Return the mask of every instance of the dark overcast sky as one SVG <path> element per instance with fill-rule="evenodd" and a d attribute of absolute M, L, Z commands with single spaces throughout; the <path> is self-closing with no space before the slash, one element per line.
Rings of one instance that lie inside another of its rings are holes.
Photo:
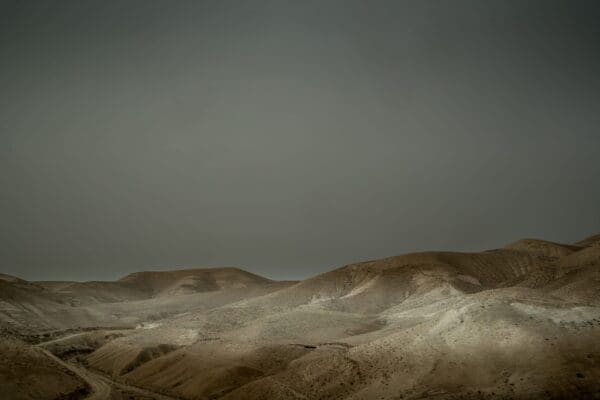
<path fill-rule="evenodd" d="M 195 266 L 237 266 L 275 279 L 302 278 L 346 263 L 421 250 L 478 250 L 498 247 L 525 236 L 570 242 L 600 231 L 600 3 L 596 1 L 234 1 L 0 1 L 0 271 L 30 279 L 113 279 L 134 270 Z"/>

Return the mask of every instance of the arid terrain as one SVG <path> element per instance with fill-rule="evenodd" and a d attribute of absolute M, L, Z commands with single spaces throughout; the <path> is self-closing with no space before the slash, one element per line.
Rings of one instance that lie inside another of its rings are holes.
<path fill-rule="evenodd" d="M 0 274 L 0 399 L 275 399 L 585 399 L 600 398 L 600 234 L 573 244 L 563 244 L 531 239 L 520 240 L 503 247 L 476 253 L 434 252 L 416 253 L 348 265 L 299 282 L 276 282 L 236 268 L 220 268 L 134 273 L 113 282 L 32 282 Z"/>

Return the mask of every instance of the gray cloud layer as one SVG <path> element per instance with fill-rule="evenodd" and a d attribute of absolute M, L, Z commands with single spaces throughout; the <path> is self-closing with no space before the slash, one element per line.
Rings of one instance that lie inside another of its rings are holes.
<path fill-rule="evenodd" d="M 0 2 L 0 11 L 0 265 L 1 271 L 32 279 L 112 279 L 134 270 L 163 267 L 235 265 L 274 278 L 301 278 L 345 263 L 413 251 L 434 249 L 473 250 L 496 247 L 514 239 L 530 236 L 570 242 L 600 230 L 600 76 L 600 6 L 594 1 L 336 1 L 170 2 L 128 1 Z"/>

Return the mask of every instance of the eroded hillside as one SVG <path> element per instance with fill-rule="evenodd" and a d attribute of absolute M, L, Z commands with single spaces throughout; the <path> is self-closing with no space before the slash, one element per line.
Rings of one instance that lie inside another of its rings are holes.
<path fill-rule="evenodd" d="M 594 398 L 600 394 L 600 248 L 597 236 L 569 245 L 531 239 L 520 240 L 499 249 L 475 253 L 431 252 L 409 254 L 345 266 L 300 282 L 276 282 L 236 269 L 207 269 L 134 273 L 116 282 L 70 283 L 30 283 L 14 278 L 3 278 L 0 315 L 6 331 L 112 382 L 113 389 L 108 398 L 122 396 L 124 383 L 145 392 L 144 396 L 190 399 L 483 399 Z"/>

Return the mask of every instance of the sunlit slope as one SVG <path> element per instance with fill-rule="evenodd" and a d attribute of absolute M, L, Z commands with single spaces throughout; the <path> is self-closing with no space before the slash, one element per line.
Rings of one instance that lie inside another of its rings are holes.
<path fill-rule="evenodd" d="M 208 310 L 173 316 L 148 329 L 117 340 L 99 349 L 88 358 L 89 365 L 150 388 L 185 398 L 264 399 L 362 399 L 431 398 L 516 398 L 529 399 L 591 395 L 600 389 L 600 310 L 596 305 L 598 289 L 596 251 L 593 247 L 566 245 L 527 238 L 496 250 L 474 253 L 432 252 L 411 254 L 349 265 L 314 277 L 265 295 L 239 301 Z"/>

